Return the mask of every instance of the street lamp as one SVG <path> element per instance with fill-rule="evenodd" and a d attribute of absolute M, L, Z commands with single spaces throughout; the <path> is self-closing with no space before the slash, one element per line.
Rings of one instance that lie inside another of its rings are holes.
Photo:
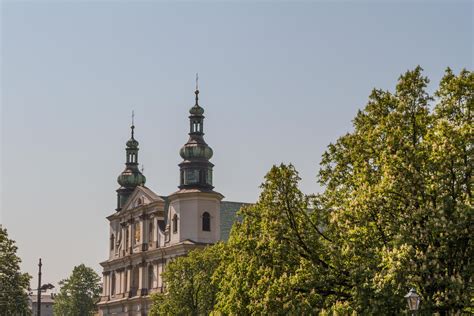
<path fill-rule="evenodd" d="M 39 265 L 38 280 L 38 288 L 36 289 L 37 291 L 37 316 L 40 316 L 41 314 L 41 292 L 45 291 L 49 289 L 53 289 L 55 287 L 51 284 L 50 283 L 41 285 L 41 274 L 42 276 L 41 270 L 42 264 L 41 259 L 40 257 L 38 267 Z"/>
<path fill-rule="evenodd" d="M 408 305 L 409 309 L 412 313 L 412 315 L 416 315 L 414 314 L 418 311 L 421 298 L 420 297 L 416 292 L 414 288 L 411 288 L 409 292 L 404 296 L 407 300 Z"/>

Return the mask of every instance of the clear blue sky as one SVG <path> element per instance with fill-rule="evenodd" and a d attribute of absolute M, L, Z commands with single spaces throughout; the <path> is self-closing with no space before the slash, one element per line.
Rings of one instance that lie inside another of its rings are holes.
<path fill-rule="evenodd" d="M 216 189 L 230 200 L 253 202 L 257 199 L 263 176 L 275 163 L 292 162 L 300 172 L 304 193 L 319 192 L 316 176 L 321 155 L 328 144 L 351 129 L 351 119 L 365 104 L 373 87 L 393 90 L 399 74 L 420 64 L 432 81 L 430 89 L 434 90 L 447 65 L 456 70 L 473 67 L 473 2 L 354 2 L 192 2 L 85 2 L 81 1 L 27 2 L 2 2 L 1 23 L 1 126 L 1 173 L 2 187 L 0 221 L 17 242 L 24 270 L 36 277 L 38 257 L 44 258 L 44 282 L 55 283 L 69 275 L 74 265 L 85 263 L 100 272 L 99 262 L 107 258 L 108 224 L 105 217 L 115 211 L 117 175 L 124 169 L 124 145 L 129 136 L 130 114 L 133 108 L 136 114 L 136 136 L 140 143 L 139 161 L 144 164 L 148 186 L 163 196 L 175 192 L 178 182 L 179 148 L 187 141 L 188 109 L 193 105 L 195 72 L 200 74 L 201 105 L 206 109 L 205 138 L 214 151 L 214 181 Z"/>

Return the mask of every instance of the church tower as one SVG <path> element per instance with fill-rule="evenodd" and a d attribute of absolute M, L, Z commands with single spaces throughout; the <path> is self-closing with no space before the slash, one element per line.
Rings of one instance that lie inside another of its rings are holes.
<path fill-rule="evenodd" d="M 189 138 L 187 142 L 180 150 L 180 155 L 184 160 L 179 164 L 180 170 L 180 182 L 178 191 L 169 196 L 170 207 L 168 214 L 168 227 L 170 244 L 187 241 L 202 243 L 216 243 L 220 238 L 220 202 L 223 197 L 220 193 L 213 191 L 213 164 L 209 161 L 213 155 L 213 151 L 204 140 L 204 110 L 199 104 L 199 91 L 196 86 L 195 95 L 195 103 L 189 111 Z"/>
<path fill-rule="evenodd" d="M 203 137 L 204 135 L 203 126 L 204 118 L 203 114 L 204 110 L 198 103 L 199 90 L 196 89 L 195 94 L 195 104 L 189 111 L 190 115 L 189 118 L 190 122 L 189 141 L 180 149 L 180 155 L 183 159 L 183 162 L 179 164 L 180 170 L 180 189 L 190 189 L 211 190 L 213 189 L 212 180 L 212 169 L 214 165 L 208 161 L 213 155 L 212 148 L 208 146 Z"/>
<path fill-rule="evenodd" d="M 141 173 L 138 167 L 138 153 L 139 149 L 138 147 L 139 143 L 134 137 L 134 131 L 135 127 L 133 121 L 133 114 L 132 114 L 131 137 L 126 144 L 126 157 L 125 170 L 118 176 L 117 181 L 121 187 L 117 191 L 117 206 L 116 211 L 120 211 L 125 204 L 132 193 L 137 186 L 142 186 L 145 184 L 146 180 L 145 176 Z"/>

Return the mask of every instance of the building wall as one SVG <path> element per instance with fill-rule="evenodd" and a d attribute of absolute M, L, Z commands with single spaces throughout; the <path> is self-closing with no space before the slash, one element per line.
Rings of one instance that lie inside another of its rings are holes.
<path fill-rule="evenodd" d="M 220 199 L 216 197 L 206 196 L 191 195 L 187 196 L 179 197 L 171 201 L 169 212 L 170 234 L 170 244 L 178 243 L 186 240 L 190 240 L 201 243 L 214 243 L 220 240 Z M 205 212 L 209 212 L 211 219 L 211 231 L 202 231 L 202 217 Z M 178 217 L 178 232 L 173 232 L 173 220 L 175 213 Z"/>
<path fill-rule="evenodd" d="M 41 316 L 53 316 L 53 303 L 43 303 L 42 301 L 41 306 Z M 32 304 L 32 315 L 35 316 L 37 315 L 37 304 L 38 303 L 34 302 Z"/>

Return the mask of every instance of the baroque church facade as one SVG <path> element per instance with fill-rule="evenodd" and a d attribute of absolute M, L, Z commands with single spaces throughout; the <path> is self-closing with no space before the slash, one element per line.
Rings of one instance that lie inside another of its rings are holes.
<path fill-rule="evenodd" d="M 204 142 L 204 110 L 198 103 L 199 89 L 195 90 L 195 105 L 189 110 L 189 139 L 179 152 L 183 160 L 179 165 L 180 181 L 177 191 L 167 196 L 158 195 L 145 185 L 146 179 L 138 167 L 138 158 L 139 144 L 134 135 L 134 125 L 131 126 L 131 138 L 126 144 L 126 158 L 125 169 L 117 179 L 120 187 L 117 191 L 117 209 L 108 217 L 110 233 L 109 252 L 108 259 L 100 263 L 103 268 L 103 292 L 99 305 L 99 315 L 115 315 L 140 316 L 147 315 L 151 305 L 150 294 L 165 291 L 165 286 L 161 274 L 168 263 L 176 257 L 184 255 L 192 249 L 203 247 L 227 239 L 236 212 L 244 203 L 223 201 L 224 196 L 213 189 L 213 165 L 210 161 L 214 151 Z"/>

